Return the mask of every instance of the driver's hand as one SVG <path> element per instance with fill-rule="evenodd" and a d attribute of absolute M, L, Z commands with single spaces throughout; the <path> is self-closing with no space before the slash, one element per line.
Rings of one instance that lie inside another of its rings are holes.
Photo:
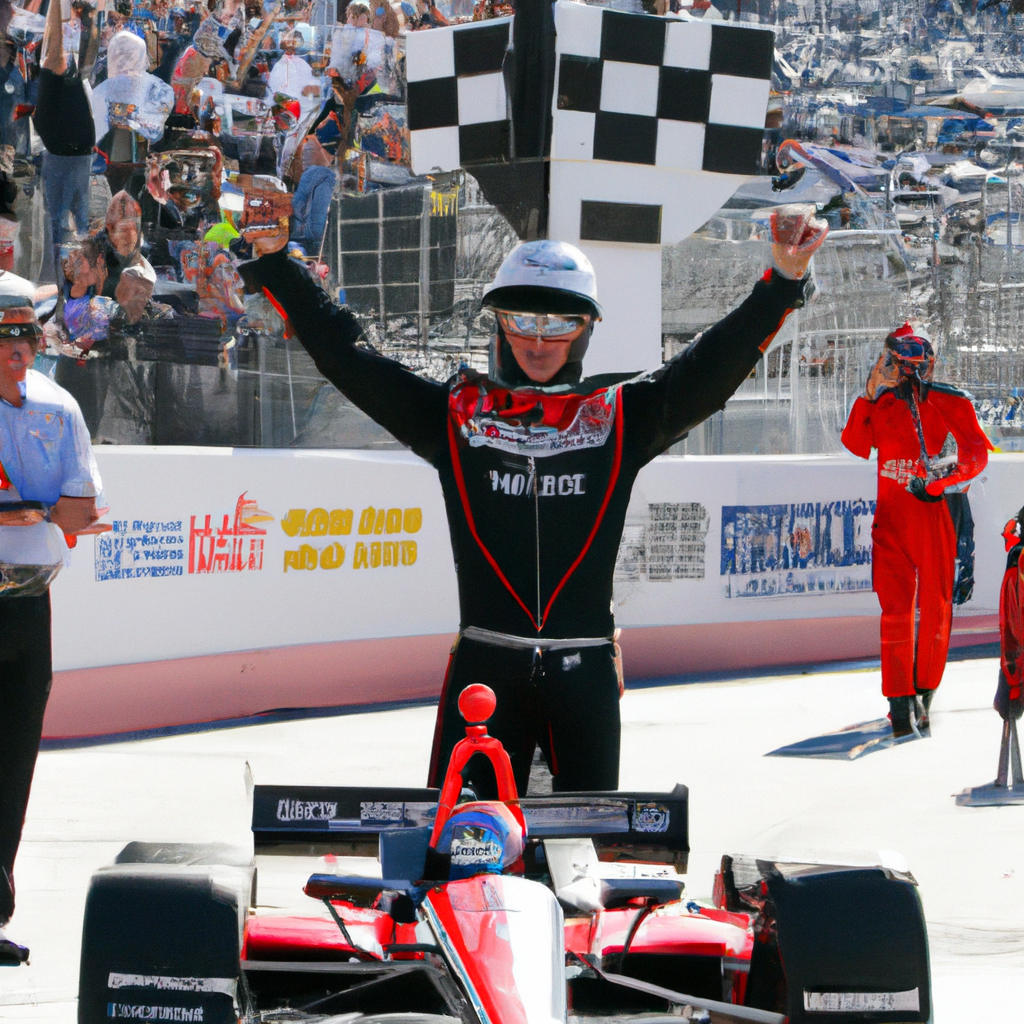
<path fill-rule="evenodd" d="M 927 493 L 933 496 L 944 496 L 945 491 L 949 488 L 959 484 L 970 478 L 964 476 L 958 469 L 947 475 L 926 483 L 925 489 Z"/>
<path fill-rule="evenodd" d="M 273 281 L 276 273 L 280 273 L 280 261 L 287 259 L 283 245 L 278 251 L 277 261 L 269 261 L 266 265 L 255 259 L 240 263 L 237 268 L 238 273 L 242 280 L 245 293 L 250 295 L 261 294 L 265 285 Z"/>
<path fill-rule="evenodd" d="M 287 246 L 289 239 L 288 231 L 285 227 L 281 232 L 269 237 L 261 237 L 254 240 L 252 244 L 254 253 L 258 256 L 269 255 L 282 250 Z"/>
<path fill-rule="evenodd" d="M 823 242 L 829 230 L 827 223 L 816 216 L 816 207 L 811 204 L 792 204 L 776 208 L 771 214 L 770 227 L 772 242 L 773 264 L 782 276 L 794 280 L 800 280 L 805 276 L 810 259 Z"/>
<path fill-rule="evenodd" d="M 928 503 L 935 503 L 943 500 L 943 486 L 936 492 L 932 489 L 938 481 L 926 485 L 924 478 L 918 477 L 911 478 L 906 487 L 907 491 L 920 501 Z"/>
<path fill-rule="evenodd" d="M 616 628 L 613 635 L 613 662 L 615 669 L 617 678 L 619 695 L 620 701 L 624 694 L 624 672 L 622 651 L 618 642 L 622 632 L 621 628 Z"/>
<path fill-rule="evenodd" d="M 780 173 L 786 173 L 792 169 L 801 166 L 810 160 L 800 143 L 791 139 L 787 139 L 780 144 L 776 154 L 776 167 Z"/>
<path fill-rule="evenodd" d="M 86 498 L 61 496 L 50 511 L 50 520 L 56 525 L 67 535 L 72 535 L 82 532 L 91 527 L 108 509 L 97 509 L 95 499 L 91 497 Z"/>

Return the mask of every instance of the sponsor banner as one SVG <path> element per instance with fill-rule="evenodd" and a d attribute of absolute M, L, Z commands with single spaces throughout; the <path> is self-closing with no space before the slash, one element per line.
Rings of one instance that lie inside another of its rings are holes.
<path fill-rule="evenodd" d="M 822 596 L 871 590 L 871 527 L 876 501 L 862 499 L 771 505 L 726 506 L 722 508 L 720 574 L 726 578 L 726 597 Z"/>
<path fill-rule="evenodd" d="M 110 533 L 99 535 L 96 540 L 94 562 L 96 581 L 178 576 L 184 573 L 184 540 L 182 520 L 140 520 L 114 519 Z"/>
<path fill-rule="evenodd" d="M 406 451 L 284 451 L 98 446 L 95 450 L 115 530 L 80 542 L 53 586 L 53 659 L 58 672 L 246 652 L 241 688 L 260 691 L 261 706 L 289 706 L 295 681 L 262 660 L 262 652 L 300 646 L 456 634 L 459 619 L 454 565 L 443 499 L 434 468 Z M 803 618 L 878 618 L 878 601 L 870 589 L 870 530 L 876 466 L 848 457 L 657 458 L 637 476 L 617 565 L 613 603 L 617 624 L 627 628 L 716 625 Z M 956 615 L 995 612 L 1005 560 L 999 533 L 1008 516 L 1020 507 L 1019 484 L 1024 455 L 996 455 L 969 493 L 978 547 L 975 596 Z M 668 671 L 687 671 L 689 653 L 657 655 Z M 554 493 L 589 483 L 549 472 Z M 521 485 L 503 471 L 490 484 L 510 494 Z"/>
<path fill-rule="evenodd" d="M 60 591 L 54 590 L 55 638 L 54 663 L 56 671 L 388 636 L 403 637 L 456 632 L 458 622 L 453 560 L 440 488 L 433 468 L 407 453 L 281 452 L 100 446 L 96 449 L 113 531 L 78 543 Z"/>
<path fill-rule="evenodd" d="M 648 504 L 643 512 L 627 516 L 615 569 L 616 584 L 636 581 L 665 582 L 676 580 L 702 580 L 705 576 L 705 539 L 709 526 L 709 511 L 698 502 L 661 502 Z"/>

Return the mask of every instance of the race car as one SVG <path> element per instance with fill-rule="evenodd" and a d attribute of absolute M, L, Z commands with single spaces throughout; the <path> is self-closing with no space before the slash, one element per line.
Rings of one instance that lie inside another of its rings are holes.
<path fill-rule="evenodd" d="M 667 793 L 609 792 L 518 797 L 507 753 L 484 725 L 496 706 L 492 691 L 477 684 L 459 698 L 468 734 L 455 749 L 442 789 L 256 786 L 253 793 L 253 854 L 221 845 L 131 844 L 91 881 L 84 918 L 79 999 L 79 1024 L 124 1019 L 244 1024 L 543 1024 L 570 1022 L 740 1021 L 771 1024 L 823 1021 L 847 1024 L 928 1022 L 932 1017 L 927 935 L 916 883 L 909 873 L 884 866 L 800 863 L 725 855 L 715 880 L 713 905 L 686 899 L 683 880 L 689 848 L 686 786 Z M 318 866 L 302 887 L 308 910 L 259 904 L 255 868 L 275 860 Z M 472 756 L 487 756 L 495 771 L 499 800 L 481 801 L 463 787 L 462 770 Z"/>

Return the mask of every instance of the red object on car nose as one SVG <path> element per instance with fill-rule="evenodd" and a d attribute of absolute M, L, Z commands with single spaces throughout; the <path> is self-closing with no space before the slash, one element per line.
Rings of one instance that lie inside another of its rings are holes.
<path fill-rule="evenodd" d="M 458 700 L 458 706 L 460 713 L 467 723 L 474 724 L 486 722 L 494 713 L 496 706 L 496 696 L 491 688 L 483 684 L 472 684 L 461 693 Z"/>

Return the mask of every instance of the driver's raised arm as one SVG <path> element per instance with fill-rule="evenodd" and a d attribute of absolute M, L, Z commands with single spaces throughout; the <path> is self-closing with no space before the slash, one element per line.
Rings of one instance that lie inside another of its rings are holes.
<path fill-rule="evenodd" d="M 806 268 L 814 251 L 821 245 L 828 230 L 824 222 L 814 218 L 814 206 L 781 208 L 772 218 L 773 265 L 740 306 L 700 335 L 689 348 L 651 374 L 623 387 L 624 424 L 633 439 L 633 448 L 643 464 L 657 456 L 705 419 L 723 408 L 759 360 L 791 311 L 803 305 Z"/>
<path fill-rule="evenodd" d="M 448 392 L 446 386 L 421 378 L 397 362 L 376 353 L 367 346 L 357 345 L 363 331 L 350 311 L 333 303 L 325 291 L 314 282 L 301 264 L 281 251 L 242 265 L 239 270 L 250 292 L 262 290 L 287 318 L 289 326 L 326 379 L 336 386 L 348 399 L 419 456 L 434 464 L 447 450 L 446 420 Z"/>

